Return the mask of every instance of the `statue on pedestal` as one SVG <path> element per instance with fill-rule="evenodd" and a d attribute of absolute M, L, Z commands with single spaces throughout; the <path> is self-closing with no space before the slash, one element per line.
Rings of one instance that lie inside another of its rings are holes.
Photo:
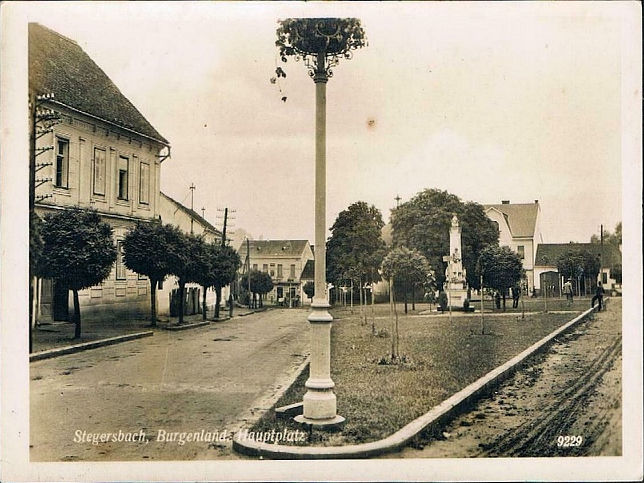
<path fill-rule="evenodd" d="M 451 219 L 450 236 L 450 255 L 443 259 L 448 262 L 445 275 L 446 277 L 444 288 L 448 296 L 448 305 L 455 309 L 464 309 L 467 298 L 467 292 L 466 271 L 463 266 L 462 262 L 461 247 L 461 234 L 462 230 L 456 214 Z"/>

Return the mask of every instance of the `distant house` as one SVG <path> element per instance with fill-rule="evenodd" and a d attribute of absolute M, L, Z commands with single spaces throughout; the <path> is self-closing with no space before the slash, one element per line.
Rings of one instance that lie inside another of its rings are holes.
<path fill-rule="evenodd" d="M 149 309 L 149 281 L 126 268 L 123 262 L 121 241 L 126 231 L 137 222 L 157 219 L 160 213 L 160 196 L 159 192 L 161 163 L 169 154 L 170 144 L 127 99 L 104 72 L 82 49 L 76 42 L 36 23 L 29 23 L 28 35 L 29 99 L 52 93 L 53 97 L 41 101 L 39 109 L 53 111 L 60 121 L 49 131 L 37 132 L 36 149 L 43 152 L 36 158 L 40 168 L 37 172 L 35 211 L 41 216 L 75 206 L 96 209 L 101 217 L 112 226 L 118 251 L 117 260 L 108 278 L 99 285 L 80 291 L 79 296 L 84 318 L 99 316 L 115 318 L 147 313 Z M 70 303 L 69 291 L 50 280 L 39 280 L 37 288 L 37 318 L 41 321 L 68 320 Z"/>
<path fill-rule="evenodd" d="M 529 294 L 538 285 L 535 273 L 535 260 L 538 247 L 543 241 L 540 226 L 540 206 L 537 199 L 532 203 L 511 204 L 507 199 L 500 204 L 483 205 L 485 213 L 497 226 L 499 230 L 499 245 L 509 247 L 520 256 L 523 262 L 523 267 L 526 273 Z"/>
<path fill-rule="evenodd" d="M 203 236 L 206 242 L 221 242 L 222 233 L 203 217 L 193 210 L 185 206 L 164 193 L 160 192 L 159 216 L 162 223 L 175 225 L 185 232 Z M 158 313 L 162 315 L 178 315 L 179 294 L 178 289 L 178 282 L 176 277 L 170 277 L 165 280 L 157 294 L 158 304 Z M 187 283 L 186 288 L 186 304 L 183 313 L 187 315 L 201 313 L 202 287 L 194 283 Z M 212 310 L 216 300 L 214 290 L 209 289 L 206 295 L 207 310 Z M 229 292 L 225 287 L 222 291 L 222 304 L 227 300 Z"/>
<path fill-rule="evenodd" d="M 252 270 L 259 270 L 270 274 L 274 285 L 273 290 L 267 294 L 267 300 L 276 303 L 282 302 L 289 294 L 292 299 L 298 296 L 302 300 L 306 299 L 306 295 L 302 292 L 302 274 L 308 262 L 314 259 L 313 252 L 307 240 L 250 240 L 248 244 L 250 249 L 250 265 Z M 238 250 L 243 263 L 246 258 L 247 254 L 247 243 L 243 242 Z"/>
<path fill-rule="evenodd" d="M 535 274 L 536 288 L 539 292 L 546 284 L 554 288 L 554 294 L 559 295 L 564 282 L 557 269 L 557 261 L 559 257 L 570 250 L 585 250 L 601 259 L 601 268 L 598 277 L 606 291 L 615 290 L 617 283 L 611 271 L 615 265 L 621 264 L 621 253 L 618 248 L 607 244 L 602 245 L 594 243 L 559 243 L 555 244 L 539 244 L 535 261 Z M 596 281 L 585 281 L 583 277 L 579 280 L 572 280 L 576 293 L 589 291 Z"/>

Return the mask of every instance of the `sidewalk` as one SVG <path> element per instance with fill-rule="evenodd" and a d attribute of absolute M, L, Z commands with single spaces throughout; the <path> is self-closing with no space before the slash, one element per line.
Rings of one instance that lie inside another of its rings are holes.
<path fill-rule="evenodd" d="M 74 339 L 74 324 L 70 322 L 57 322 L 36 326 L 33 331 L 33 353 L 60 347 L 84 343 L 145 331 L 155 331 L 162 330 L 169 325 L 177 325 L 179 316 L 173 317 L 162 315 L 157 317 L 157 327 L 150 327 L 149 317 L 139 317 L 108 321 L 97 319 L 81 320 L 81 339 Z M 184 324 L 203 322 L 203 314 L 195 314 L 193 315 L 184 315 Z M 235 307 L 233 317 L 243 316 L 254 312 L 258 309 L 250 310 L 246 307 Z M 220 311 L 220 318 L 227 318 L 229 311 L 223 307 Z M 214 310 L 209 310 L 207 314 L 207 320 L 213 322 Z"/>

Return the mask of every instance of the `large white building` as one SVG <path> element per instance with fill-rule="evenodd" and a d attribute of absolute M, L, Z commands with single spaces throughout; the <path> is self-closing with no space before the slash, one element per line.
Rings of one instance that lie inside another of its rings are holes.
<path fill-rule="evenodd" d="M 79 292 L 84 318 L 99 314 L 103 317 L 131 316 L 149 311 L 149 280 L 126 269 L 122 260 L 121 241 L 126 231 L 137 222 L 158 218 L 160 202 L 160 173 L 162 161 L 169 152 L 170 144 L 128 100 L 76 42 L 38 24 L 31 23 L 29 27 L 29 98 L 51 93 L 54 97 L 40 103 L 39 110 L 51 109 L 61 121 L 49 132 L 37 133 L 36 148 L 54 147 L 37 156 L 37 163 L 43 167 L 37 173 L 35 210 L 40 216 L 74 206 L 94 209 L 112 226 L 118 251 L 118 258 L 108 278 L 101 284 Z M 50 279 L 38 282 L 38 303 L 37 317 L 42 320 L 67 320 L 69 311 L 69 293 L 66 287 L 58 287 Z"/>
<path fill-rule="evenodd" d="M 313 252 L 308 240 L 251 240 L 241 244 L 238 250 L 243 264 L 248 252 L 247 245 L 250 249 L 250 268 L 268 273 L 271 277 L 274 285 L 273 290 L 266 295 L 269 302 L 277 303 L 288 297 L 294 298 L 298 295 L 301 302 L 307 298 L 302 289 L 302 274 L 308 262 L 314 259 Z"/>
<path fill-rule="evenodd" d="M 527 279 L 528 290 L 531 294 L 534 287 L 539 286 L 535 278 L 535 262 L 538 245 L 543 243 L 543 239 L 540 226 L 540 206 L 537 199 L 532 203 L 511 204 L 509 200 L 505 200 L 498 204 L 483 205 L 485 213 L 499 228 L 499 245 L 509 247 L 519 255 L 522 260 Z"/>

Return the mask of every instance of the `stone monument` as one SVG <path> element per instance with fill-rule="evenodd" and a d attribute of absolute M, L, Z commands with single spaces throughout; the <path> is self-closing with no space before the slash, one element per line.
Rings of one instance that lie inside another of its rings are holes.
<path fill-rule="evenodd" d="M 446 278 L 444 289 L 448 297 L 448 304 L 450 308 L 458 310 L 464 309 L 467 298 L 467 292 L 466 271 L 463 266 L 462 260 L 461 239 L 461 234 L 462 230 L 456 215 L 454 215 L 451 222 L 450 233 L 450 255 L 444 258 L 448 263 L 445 274 Z"/>

